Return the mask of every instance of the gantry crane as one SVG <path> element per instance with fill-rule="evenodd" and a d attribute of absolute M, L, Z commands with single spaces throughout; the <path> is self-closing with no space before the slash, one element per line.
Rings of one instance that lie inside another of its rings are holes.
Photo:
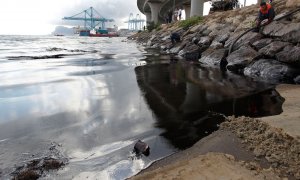
<path fill-rule="evenodd" d="M 128 28 L 129 30 L 133 30 L 137 31 L 138 30 L 142 30 L 142 29 L 144 25 L 145 20 L 141 18 L 141 17 L 138 13 L 134 19 L 133 13 L 130 13 L 129 18 L 129 20 L 124 23 L 128 23 Z"/>
<path fill-rule="evenodd" d="M 100 26 L 100 29 L 104 29 L 106 28 L 105 25 L 106 22 L 112 22 L 115 20 L 111 19 L 107 19 L 102 16 L 92 7 L 90 7 L 90 8 L 83 11 L 77 14 L 70 17 L 64 17 L 63 20 L 71 20 L 84 21 L 84 29 L 89 30 L 97 29 L 96 28 L 96 26 Z"/>

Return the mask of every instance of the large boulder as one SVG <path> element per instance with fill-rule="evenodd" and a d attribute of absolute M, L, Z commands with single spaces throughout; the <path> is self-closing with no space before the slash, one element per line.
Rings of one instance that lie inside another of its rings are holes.
<path fill-rule="evenodd" d="M 197 25 L 193 27 L 188 31 L 191 33 L 201 33 L 208 28 L 208 26 L 203 24 L 198 24 L 200 25 Z"/>
<path fill-rule="evenodd" d="M 206 37 L 201 37 L 198 43 L 199 49 L 200 47 L 200 52 L 202 52 L 206 50 L 210 45 L 212 40 L 209 36 L 204 36 Z"/>
<path fill-rule="evenodd" d="M 300 41 L 300 30 L 299 32 L 300 27 L 300 23 L 282 22 L 274 21 L 264 28 L 262 33 L 267 36 L 280 38 L 283 41 L 295 43 L 299 43 Z"/>
<path fill-rule="evenodd" d="M 251 45 L 254 49 L 259 50 L 264 47 L 270 44 L 271 42 L 272 44 L 273 39 L 269 38 L 263 38 L 265 39 L 261 39 L 252 43 Z"/>
<path fill-rule="evenodd" d="M 195 34 L 190 34 L 188 35 L 187 35 L 181 38 L 182 40 L 183 41 L 192 42 L 192 39 L 197 35 Z"/>
<path fill-rule="evenodd" d="M 199 47 L 203 46 L 207 46 L 207 47 L 211 44 L 212 40 L 209 36 L 203 36 L 205 37 L 201 37 L 198 42 L 198 46 L 201 46 Z"/>
<path fill-rule="evenodd" d="M 179 53 L 179 55 L 189 60 L 198 60 L 200 56 L 200 50 L 199 46 L 198 46 L 193 43 L 190 43 L 186 45 Z"/>
<path fill-rule="evenodd" d="M 223 48 L 223 44 L 219 42 L 215 41 L 213 41 L 210 46 L 210 48 L 215 49 L 219 49 Z"/>
<path fill-rule="evenodd" d="M 268 81 L 268 82 L 279 83 L 293 83 L 296 76 L 299 75 L 299 70 L 296 69 L 286 64 L 276 61 L 278 60 L 270 59 L 261 59 L 251 64 L 247 67 L 244 70 L 244 74 L 247 76 L 256 78 Z"/>
<path fill-rule="evenodd" d="M 214 41 L 224 44 L 229 38 L 230 37 L 230 33 L 221 33 L 215 37 Z"/>
<path fill-rule="evenodd" d="M 186 43 L 179 43 L 181 44 L 176 44 L 176 45 L 169 49 L 168 53 L 174 54 L 178 54 L 186 45 Z"/>
<path fill-rule="evenodd" d="M 243 46 L 246 46 L 253 43 L 254 42 L 262 38 L 263 36 L 259 33 L 253 32 L 249 32 L 243 36 L 236 41 L 232 48 L 232 51 L 234 51 L 238 49 Z M 237 37 L 238 36 L 234 36 L 234 37 L 228 39 L 225 43 L 225 47 L 229 48 L 233 42 Z M 242 33 L 237 33 L 240 34 Z"/>
<path fill-rule="evenodd" d="M 299 30 L 300 28 L 300 23 L 298 23 L 297 28 L 299 28 L 298 30 L 292 31 L 290 33 L 286 33 L 286 34 L 282 36 L 281 40 L 284 41 L 294 43 L 300 43 L 300 30 Z"/>
<path fill-rule="evenodd" d="M 223 60 L 225 59 L 228 52 L 226 49 L 217 49 L 217 50 L 209 48 L 204 52 L 202 54 L 201 59 L 200 57 L 199 62 L 208 66 L 213 67 L 220 67 L 221 60 Z"/>
<path fill-rule="evenodd" d="M 271 43 L 263 48 L 259 50 L 259 53 L 265 55 L 265 56 L 274 57 L 276 53 L 277 53 L 282 50 L 282 49 L 286 46 L 290 44 L 287 42 L 275 41 Z"/>
<path fill-rule="evenodd" d="M 290 64 L 294 64 L 298 66 L 300 66 L 300 47 L 294 46 L 286 46 L 283 51 L 280 52 L 276 54 L 276 58 L 278 61 Z"/>
<path fill-rule="evenodd" d="M 203 30 L 201 34 L 204 36 L 207 36 L 213 31 L 209 29 L 205 29 L 204 32 Z"/>
<path fill-rule="evenodd" d="M 236 72 L 242 69 L 248 65 L 250 63 L 256 58 L 259 56 L 259 53 L 250 47 L 248 46 L 244 46 L 239 49 L 240 50 L 235 51 L 228 56 L 227 58 L 228 66 L 227 64 L 227 69 L 231 71 L 236 71 Z"/>

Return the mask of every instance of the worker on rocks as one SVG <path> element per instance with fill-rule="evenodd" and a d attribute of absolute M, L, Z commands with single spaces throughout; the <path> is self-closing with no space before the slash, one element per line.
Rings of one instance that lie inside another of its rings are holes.
<path fill-rule="evenodd" d="M 271 4 L 264 2 L 263 1 L 260 5 L 260 9 L 258 14 L 258 18 L 257 22 L 256 27 L 254 30 L 254 32 L 259 32 L 261 26 L 263 25 L 267 25 L 272 22 L 275 16 L 275 12 L 271 5 Z"/>

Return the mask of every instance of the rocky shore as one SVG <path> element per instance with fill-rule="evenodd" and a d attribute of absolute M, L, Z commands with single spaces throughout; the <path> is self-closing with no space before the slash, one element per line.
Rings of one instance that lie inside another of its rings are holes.
<path fill-rule="evenodd" d="M 227 70 L 257 79 L 275 83 L 300 83 L 300 10 L 282 19 L 273 22 L 262 29 L 260 33 L 252 32 L 247 33 L 234 43 L 230 54 L 228 51 L 233 42 L 246 30 L 255 26 L 255 20 L 257 16 L 258 6 L 252 4 L 252 6 L 225 12 L 216 12 L 203 18 L 201 22 L 189 27 L 181 27 L 179 22 L 174 24 L 162 25 L 160 30 L 154 30 L 151 32 L 142 32 L 130 37 L 145 46 L 156 48 L 160 48 L 163 53 L 174 54 L 189 60 L 196 60 L 204 66 L 215 67 L 226 66 Z M 300 8 L 300 0 L 277 0 L 272 3 L 277 15 L 275 19 L 282 17 L 287 14 Z M 176 32 L 181 35 L 181 42 L 172 45 L 169 35 L 174 32 Z M 226 62 L 224 66 L 222 61 Z"/>
<path fill-rule="evenodd" d="M 180 23 L 162 25 L 161 29 L 150 32 L 142 32 L 135 35 L 130 38 L 148 47 L 161 49 L 161 53 L 172 54 L 187 60 L 195 61 L 205 67 L 219 68 L 250 77 L 256 80 L 269 82 L 277 84 L 283 83 L 300 84 L 300 11 L 296 11 L 300 6 L 300 0 L 277 0 L 272 3 L 277 15 L 277 19 L 291 12 L 296 12 L 284 18 L 273 22 L 265 27 L 258 33 L 249 31 L 233 44 L 236 39 L 247 30 L 253 27 L 258 10 L 258 6 L 253 5 L 249 7 L 223 12 L 216 12 L 203 18 L 201 22 L 189 27 L 180 27 Z M 279 115 L 256 119 L 245 117 L 228 117 L 226 121 L 220 125 L 220 129 L 212 134 L 196 143 L 193 147 L 156 162 L 131 179 L 256 179 L 300 179 L 300 139 L 299 126 L 300 90 L 298 85 L 281 85 L 276 88 L 285 99 L 283 107 L 284 112 Z M 181 42 L 171 44 L 170 35 L 173 31 L 181 35 Z"/>

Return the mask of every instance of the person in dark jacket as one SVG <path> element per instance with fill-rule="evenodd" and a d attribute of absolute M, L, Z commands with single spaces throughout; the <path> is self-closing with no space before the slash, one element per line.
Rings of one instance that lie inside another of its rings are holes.
<path fill-rule="evenodd" d="M 173 14 L 171 10 L 169 10 L 168 13 L 168 23 L 171 23 L 172 22 L 172 18 Z"/>
<path fill-rule="evenodd" d="M 135 152 L 137 156 L 139 156 L 143 154 L 146 156 L 149 156 L 150 154 L 150 148 L 146 143 L 141 141 L 142 140 L 138 140 L 136 144 L 134 146 L 134 152 Z"/>
<path fill-rule="evenodd" d="M 260 9 L 258 14 L 258 18 L 256 28 L 254 31 L 257 32 L 259 32 L 261 25 L 267 25 L 272 22 L 275 16 L 275 12 L 271 5 L 272 4 L 265 3 L 267 2 L 262 2 L 260 5 Z"/>
<path fill-rule="evenodd" d="M 177 42 L 180 42 L 180 37 L 179 33 L 175 32 L 173 34 L 172 32 L 170 37 L 173 45 L 174 44 Z"/>

